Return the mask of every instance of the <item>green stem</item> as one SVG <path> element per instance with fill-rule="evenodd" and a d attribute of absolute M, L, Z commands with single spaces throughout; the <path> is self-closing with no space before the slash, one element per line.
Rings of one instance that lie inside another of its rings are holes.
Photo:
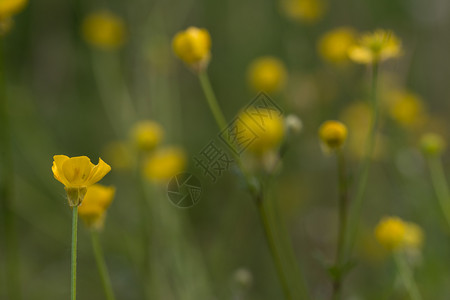
<path fill-rule="evenodd" d="M 71 300 L 75 300 L 76 298 L 76 277 L 77 271 L 76 273 L 77 263 L 77 235 L 78 213 L 78 208 L 79 207 L 75 206 L 71 209 L 73 209 L 72 224 L 72 240 L 71 261 Z"/>
<path fill-rule="evenodd" d="M 210 109 L 220 130 L 224 130 L 227 126 L 227 123 L 225 118 L 219 106 L 207 74 L 206 71 L 201 71 L 198 75 L 201 85 L 208 103 Z"/>
<path fill-rule="evenodd" d="M 362 211 L 362 206 L 370 168 L 372 162 L 372 158 L 376 142 L 376 136 L 378 127 L 379 111 L 379 106 L 377 100 L 378 65 L 376 61 L 372 66 L 372 73 L 371 96 L 372 118 L 369 136 L 366 142 L 365 155 L 359 176 L 359 181 L 357 186 L 355 200 L 350 212 L 348 225 L 346 230 L 348 234 L 346 246 L 345 260 L 349 259 L 351 255 L 356 237 L 359 219 Z"/>
<path fill-rule="evenodd" d="M 340 299 L 341 297 L 342 282 L 344 278 L 345 272 L 343 269 L 344 259 L 343 255 L 344 253 L 345 240 L 345 236 L 347 225 L 348 196 L 348 184 L 346 172 L 346 168 L 345 157 L 342 151 L 338 150 L 337 154 L 338 184 L 339 182 L 339 201 L 338 205 L 339 219 L 339 229 L 337 246 L 336 251 L 336 260 L 335 267 L 337 271 L 336 277 L 334 278 L 333 289 L 333 294 L 332 299 Z"/>
<path fill-rule="evenodd" d="M 394 254 L 394 258 L 400 275 L 405 286 L 410 296 L 411 300 L 421 300 L 422 298 L 417 286 L 414 280 L 413 274 L 403 254 L 404 253 L 398 252 Z"/>
<path fill-rule="evenodd" d="M 98 269 L 101 279 L 105 294 L 107 300 L 115 300 L 114 294 L 111 283 L 106 264 L 104 258 L 100 243 L 99 241 L 98 232 L 94 230 L 91 230 L 91 237 L 93 249 Z"/>
<path fill-rule="evenodd" d="M 434 189 L 440 205 L 445 218 L 450 228 L 450 194 L 445 175 L 440 158 L 441 157 L 435 156 L 430 156 L 428 159 L 428 163 L 430 171 L 431 178 Z"/>

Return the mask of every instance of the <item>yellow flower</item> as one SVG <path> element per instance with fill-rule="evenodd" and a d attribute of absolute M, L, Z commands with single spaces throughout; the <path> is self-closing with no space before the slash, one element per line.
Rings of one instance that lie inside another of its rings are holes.
<path fill-rule="evenodd" d="M 424 135 L 423 135 L 420 142 L 421 148 L 424 154 L 433 156 L 437 156 L 442 154 L 446 147 L 446 143 L 444 139 L 440 135 L 433 133 L 428 133 Z"/>
<path fill-rule="evenodd" d="M 350 47 L 353 46 L 356 40 L 356 31 L 349 27 L 340 27 L 332 30 L 324 34 L 320 39 L 318 45 L 318 51 L 322 58 L 327 61 L 333 63 L 337 63 L 337 64 L 349 61 L 348 52 Z"/>
<path fill-rule="evenodd" d="M 357 44 L 349 48 L 349 57 L 354 61 L 358 63 L 364 64 L 368 64 L 377 63 L 388 59 L 397 57 L 401 55 L 401 43 L 399 39 L 390 31 L 381 30 L 377 30 L 372 33 L 367 33 L 362 36 Z"/>
<path fill-rule="evenodd" d="M 406 222 L 405 225 L 406 225 L 406 229 L 404 239 L 404 246 L 411 249 L 418 249 L 422 248 L 423 243 L 424 239 L 424 234 L 422 228 L 418 225 L 414 223 L 410 222 Z"/>
<path fill-rule="evenodd" d="M 166 182 L 174 176 L 182 172 L 186 165 L 186 156 L 184 152 L 181 148 L 171 147 L 167 147 L 158 149 L 148 157 L 144 164 L 143 170 L 144 174 L 149 180 L 153 181 L 162 182 Z"/>
<path fill-rule="evenodd" d="M 121 18 L 108 11 L 102 11 L 98 12 L 92 13 L 85 18 L 82 25 L 82 32 L 85 40 L 92 45 L 107 50 L 116 49 L 123 45 L 125 38 L 125 24 Z"/>
<path fill-rule="evenodd" d="M 325 3 L 321 0 L 281 0 L 281 6 L 282 10 L 287 17 L 291 19 L 306 23 L 314 23 L 321 19 L 325 12 Z"/>
<path fill-rule="evenodd" d="M 347 138 L 347 128 L 342 122 L 330 120 L 325 122 L 320 126 L 319 131 L 319 136 L 323 144 L 327 150 L 335 150 L 341 148 L 345 142 Z"/>
<path fill-rule="evenodd" d="M 285 67 L 282 61 L 275 57 L 268 56 L 264 56 L 256 59 L 251 63 L 248 69 L 247 75 L 249 84 L 256 92 L 263 91 L 269 93 L 273 93 L 281 90 L 284 86 L 286 82 L 287 78 L 287 72 Z"/>
<path fill-rule="evenodd" d="M 417 95 L 407 91 L 399 90 L 391 92 L 389 96 L 387 101 L 389 108 L 389 112 L 392 118 L 404 127 L 409 128 L 416 128 L 421 125 L 425 122 L 426 116 L 423 100 Z"/>
<path fill-rule="evenodd" d="M 55 179 L 56 179 L 65 185 L 65 189 L 67 193 L 70 206 L 76 206 L 80 205 L 86 193 L 86 189 L 100 180 L 111 170 L 110 166 L 100 159 L 97 165 L 92 164 L 89 158 L 85 156 L 74 157 L 70 158 L 64 155 L 56 155 L 52 158 L 54 159 L 52 169 Z"/>
<path fill-rule="evenodd" d="M 142 121 L 135 124 L 131 131 L 131 137 L 133 142 L 137 149 L 144 151 L 149 151 L 154 149 L 160 142 L 163 136 L 163 130 L 159 124 L 155 122 L 147 120 L 148 121 Z"/>
<path fill-rule="evenodd" d="M 28 1 L 26 0 L 1 0 L 0 3 L 0 19 L 8 19 L 22 10 L 26 5 Z"/>
<path fill-rule="evenodd" d="M 184 62 L 195 70 L 199 71 L 205 68 L 210 60 L 211 40 L 209 32 L 206 29 L 194 27 L 190 27 L 184 31 L 178 32 L 173 39 L 172 44 L 173 50 L 176 55 Z"/>
<path fill-rule="evenodd" d="M 405 237 L 407 229 L 407 225 L 404 221 L 397 217 L 384 217 L 375 228 L 375 235 L 379 243 L 383 245 L 386 249 L 391 250 L 397 250 L 401 248 L 404 244 Z"/>
<path fill-rule="evenodd" d="M 103 228 L 106 211 L 113 199 L 115 194 L 115 187 L 108 187 L 96 184 L 89 187 L 82 203 L 78 208 L 78 213 L 81 218 L 85 224 L 88 228 L 93 229 L 99 230 Z"/>
<path fill-rule="evenodd" d="M 115 169 L 124 170 L 131 169 L 133 165 L 133 153 L 129 144 L 124 142 L 116 141 L 108 144 L 104 149 L 103 154 L 108 162 L 109 161 L 111 166 Z"/>
<path fill-rule="evenodd" d="M 239 116 L 240 123 L 238 121 L 236 132 L 240 133 L 239 139 L 242 141 L 250 141 L 246 149 L 250 152 L 255 155 L 261 156 L 278 147 L 282 141 L 285 133 L 284 121 L 282 117 L 275 114 L 272 114 L 254 109 L 251 109 L 246 112 L 242 112 Z"/>

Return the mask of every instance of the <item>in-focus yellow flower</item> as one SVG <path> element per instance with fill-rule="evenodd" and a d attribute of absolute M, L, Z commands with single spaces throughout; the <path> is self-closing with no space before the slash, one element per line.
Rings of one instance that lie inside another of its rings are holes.
<path fill-rule="evenodd" d="M 281 143 L 285 134 L 284 121 L 282 117 L 275 114 L 270 114 L 266 112 L 262 112 L 255 109 L 251 109 L 246 112 L 241 113 L 239 117 L 240 122 L 237 125 L 236 132 L 239 132 L 239 139 L 242 141 L 251 141 L 246 148 L 252 154 L 259 156 L 263 155 L 277 148 Z"/>
<path fill-rule="evenodd" d="M 269 56 L 265 56 L 256 59 L 250 64 L 248 70 L 247 75 L 249 84 L 253 90 L 257 92 L 262 91 L 269 93 L 273 93 L 281 90 L 285 86 L 287 78 L 287 72 L 284 63 L 276 57 Z"/>
<path fill-rule="evenodd" d="M 363 64 L 370 64 L 375 63 L 400 56 L 402 52 L 400 40 L 395 36 L 393 32 L 379 29 L 372 33 L 368 33 L 364 34 L 354 46 L 350 47 L 348 54 L 353 61 Z"/>
<path fill-rule="evenodd" d="M 82 25 L 82 32 L 85 40 L 90 44 L 96 47 L 108 50 L 116 49 L 123 45 L 125 38 L 125 25 L 123 21 L 119 16 L 107 11 L 101 11 L 92 13 L 85 18 Z"/>
<path fill-rule="evenodd" d="M 350 47 L 354 45 L 356 41 L 356 31 L 349 27 L 340 27 L 332 30 L 324 34 L 320 39 L 318 43 L 318 51 L 322 58 L 327 61 L 333 63 L 339 64 L 340 63 L 346 62 L 349 60 L 348 53 Z"/>
<path fill-rule="evenodd" d="M 146 120 L 147 121 L 142 121 L 135 124 L 131 131 L 131 137 L 133 142 L 137 149 L 144 151 L 148 151 L 152 150 L 159 144 L 163 137 L 163 130 L 161 126 L 157 123 L 152 121 Z"/>
<path fill-rule="evenodd" d="M 0 19 L 8 19 L 23 10 L 26 5 L 28 1 L 29 0 L 0 0 Z"/>
<path fill-rule="evenodd" d="M 415 128 L 419 127 L 425 123 L 426 117 L 425 109 L 423 101 L 419 96 L 415 94 L 408 91 L 402 90 L 392 91 L 388 97 L 387 101 L 389 108 L 389 113 L 391 117 L 401 125 L 406 128 Z"/>
<path fill-rule="evenodd" d="M 65 185 L 65 189 L 67 193 L 70 206 L 76 206 L 80 205 L 86 193 L 86 188 L 101 180 L 112 168 L 100 158 L 97 165 L 92 164 L 89 158 L 85 156 L 81 156 L 69 158 L 68 156 L 62 155 L 56 155 L 52 158 L 54 159 L 52 169 L 55 179 L 56 179 Z"/>
<path fill-rule="evenodd" d="M 386 249 L 391 250 L 398 250 L 404 245 L 404 241 L 407 229 L 407 225 L 404 221 L 397 217 L 384 217 L 378 224 L 375 229 L 375 235 L 380 244 L 382 244 Z"/>
<path fill-rule="evenodd" d="M 423 135 L 420 141 L 420 145 L 422 150 L 424 154 L 433 156 L 437 156 L 442 154 L 446 147 L 446 143 L 442 136 L 439 135 L 435 133 L 428 133 L 424 135 Z"/>
<path fill-rule="evenodd" d="M 342 123 L 338 121 L 330 120 L 325 122 L 320 126 L 319 131 L 319 136 L 322 142 L 326 149 L 331 151 L 336 150 L 342 147 L 345 142 L 347 138 L 348 132 L 347 127 Z"/>
<path fill-rule="evenodd" d="M 284 14 L 289 18 L 293 20 L 311 24 L 316 22 L 320 20 L 323 16 L 325 12 L 326 6 L 323 0 L 281 0 L 281 8 Z"/>
<path fill-rule="evenodd" d="M 195 70 L 199 71 L 207 67 L 210 59 L 211 53 L 211 38 L 209 33 L 206 29 L 194 27 L 188 27 L 185 31 L 181 31 L 177 33 L 173 39 L 172 43 L 173 51 L 182 61 Z"/>
<path fill-rule="evenodd" d="M 94 184 L 88 188 L 84 199 L 82 203 L 78 208 L 78 213 L 84 222 L 87 227 L 91 229 L 101 230 L 103 228 L 106 212 L 114 197 L 115 193 L 115 187 L 108 187 L 98 184 Z"/>
<path fill-rule="evenodd" d="M 144 163 L 143 170 L 144 174 L 149 180 L 153 181 L 162 182 L 166 182 L 176 175 L 180 173 L 185 169 L 186 163 L 186 157 L 185 153 L 181 148 L 173 147 L 166 147 L 155 150 L 155 152 L 150 155 Z"/>

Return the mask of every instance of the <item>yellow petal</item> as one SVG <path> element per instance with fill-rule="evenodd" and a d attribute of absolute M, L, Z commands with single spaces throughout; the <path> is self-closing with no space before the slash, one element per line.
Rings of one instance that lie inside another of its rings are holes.
<path fill-rule="evenodd" d="M 53 162 L 52 170 L 55 178 L 56 179 L 62 183 L 67 186 L 69 184 L 68 183 L 63 173 L 62 172 L 62 165 L 65 161 L 69 159 L 70 158 L 64 155 L 55 155 L 53 158 L 54 161 Z"/>
<path fill-rule="evenodd" d="M 89 158 L 85 156 L 81 156 L 77 157 L 72 157 L 65 161 L 62 165 L 62 173 L 64 174 L 65 178 L 71 187 L 75 187 L 88 186 L 87 182 L 94 167 Z"/>
<path fill-rule="evenodd" d="M 99 159 L 99 163 L 93 168 L 89 177 L 87 181 L 89 186 L 94 184 L 103 178 L 111 169 L 111 167 L 107 164 L 100 158 Z"/>

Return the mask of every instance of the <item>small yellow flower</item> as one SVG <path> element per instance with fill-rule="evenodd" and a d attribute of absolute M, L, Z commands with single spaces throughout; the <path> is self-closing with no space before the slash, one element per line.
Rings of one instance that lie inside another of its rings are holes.
<path fill-rule="evenodd" d="M 142 121 L 135 124 L 131 131 L 131 137 L 133 142 L 137 149 L 144 151 L 148 151 L 152 150 L 159 144 L 163 137 L 163 130 L 161 126 L 157 123 L 152 121 L 146 120 L 148 121 Z"/>
<path fill-rule="evenodd" d="M 284 121 L 282 117 L 275 114 L 270 114 L 253 109 L 251 109 L 246 112 L 241 113 L 239 117 L 240 122 L 238 122 L 236 132 L 239 132 L 239 139 L 242 141 L 251 141 L 248 145 L 246 149 L 251 153 L 258 156 L 261 156 L 277 148 L 281 143 L 285 134 L 285 130 Z"/>
<path fill-rule="evenodd" d="M 406 225 L 406 229 L 404 239 L 404 245 L 406 248 L 413 249 L 421 249 L 423 245 L 424 237 L 424 233 L 422 229 L 419 225 L 416 224 L 411 222 L 406 222 L 405 225 Z"/>
<path fill-rule="evenodd" d="M 171 147 L 166 147 L 158 149 L 148 157 L 144 164 L 143 170 L 144 174 L 149 180 L 153 181 L 162 182 L 166 182 L 174 176 L 180 173 L 185 169 L 186 163 L 186 156 L 184 152 L 181 148 Z"/>
<path fill-rule="evenodd" d="M 330 120 L 325 122 L 320 126 L 319 131 L 319 136 L 322 142 L 326 149 L 332 151 L 341 148 L 345 142 L 347 138 L 348 131 L 346 126 L 342 122 Z"/>
<path fill-rule="evenodd" d="M 287 72 L 284 63 L 276 57 L 269 56 L 265 56 L 256 59 L 251 63 L 248 69 L 247 75 L 249 84 L 255 92 L 264 91 L 270 93 L 278 92 L 285 86 L 287 78 Z"/>
<path fill-rule="evenodd" d="M 349 27 L 340 27 L 332 30 L 324 34 L 320 39 L 318 45 L 318 51 L 322 58 L 327 61 L 333 63 L 339 64 L 345 62 L 349 61 L 348 52 L 351 46 L 353 46 L 356 41 L 356 31 Z"/>
<path fill-rule="evenodd" d="M 125 24 L 121 18 L 108 11 L 102 11 L 98 12 L 92 13 L 85 18 L 82 25 L 82 31 L 84 38 L 89 44 L 107 50 L 116 49 L 123 45 L 125 38 Z"/>
<path fill-rule="evenodd" d="M 421 139 L 420 144 L 422 150 L 424 154 L 433 156 L 437 156 L 442 154 L 446 147 L 446 143 L 444 139 L 440 135 L 433 133 L 428 133 L 424 135 L 423 135 Z"/>
<path fill-rule="evenodd" d="M 285 15 L 290 19 L 310 24 L 316 23 L 318 21 L 322 18 L 325 12 L 326 6 L 323 0 L 281 0 L 281 8 Z"/>
<path fill-rule="evenodd" d="M 407 225 L 404 221 L 397 217 L 384 217 L 378 224 L 375 229 L 375 235 L 379 243 L 383 245 L 387 249 L 392 251 L 400 249 L 404 244 L 405 237 L 407 229 Z"/>
<path fill-rule="evenodd" d="M 366 33 L 360 38 L 358 43 L 350 48 L 348 53 L 350 58 L 357 63 L 366 64 L 378 63 L 378 62 L 397 57 L 401 55 L 401 43 L 399 39 L 395 36 L 393 32 L 389 31 L 381 30 L 377 30 L 372 33 Z"/>
<path fill-rule="evenodd" d="M 64 184 L 68 196 L 69 206 L 76 206 L 80 205 L 86 193 L 86 188 L 101 180 L 111 169 L 111 167 L 99 158 L 99 163 L 96 165 L 92 164 L 89 158 L 85 156 L 74 157 L 70 158 L 64 155 L 56 155 L 52 158 L 54 159 L 52 169 L 55 179 Z"/>
<path fill-rule="evenodd" d="M 103 228 L 106 211 L 113 199 L 115 194 L 115 187 L 108 187 L 97 184 L 94 184 L 88 188 L 84 199 L 82 203 L 78 208 L 78 213 L 81 218 L 84 222 L 87 227 L 91 229 L 101 230 Z"/>
<path fill-rule="evenodd" d="M 211 38 L 209 33 L 206 29 L 194 27 L 190 27 L 184 31 L 178 32 L 173 39 L 172 43 L 173 51 L 182 61 L 195 70 L 199 71 L 205 68 L 209 62 L 211 54 Z"/>
<path fill-rule="evenodd" d="M 424 104 L 422 99 L 417 95 L 408 91 L 398 90 L 390 93 L 387 100 L 389 108 L 389 113 L 393 119 L 401 125 L 406 128 L 416 128 L 421 125 L 425 122 L 426 116 Z"/>
<path fill-rule="evenodd" d="M 1 0 L 0 3 L 0 19 L 8 19 L 12 17 L 14 15 L 18 13 L 22 10 L 23 10 L 26 5 L 28 1 L 29 0 Z"/>

